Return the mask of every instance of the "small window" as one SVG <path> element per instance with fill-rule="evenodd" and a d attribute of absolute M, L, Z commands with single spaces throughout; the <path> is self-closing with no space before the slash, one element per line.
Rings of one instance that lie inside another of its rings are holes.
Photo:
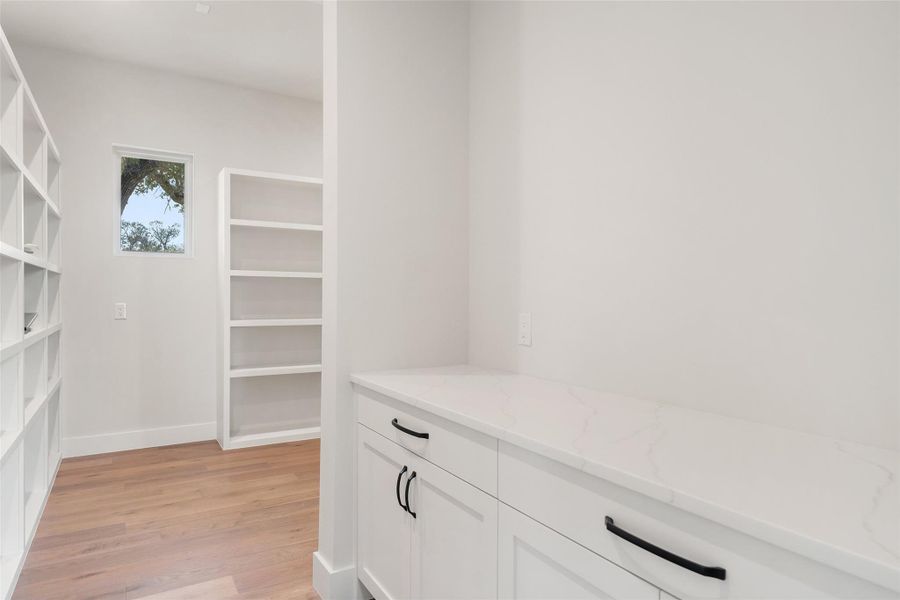
<path fill-rule="evenodd" d="M 117 233 L 116 250 L 118 254 L 131 255 L 187 256 L 191 254 L 192 155 L 115 146 L 117 172 Z"/>

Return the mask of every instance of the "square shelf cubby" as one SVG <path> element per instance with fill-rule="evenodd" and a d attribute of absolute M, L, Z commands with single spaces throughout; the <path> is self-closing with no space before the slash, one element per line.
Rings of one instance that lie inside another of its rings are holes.
<path fill-rule="evenodd" d="M 61 323 L 61 311 L 60 288 L 61 275 L 57 273 L 48 271 L 47 274 L 47 282 L 46 291 L 47 307 L 46 311 L 47 319 L 47 325 L 52 326 Z"/>
<path fill-rule="evenodd" d="M 231 295 L 230 300 L 232 320 L 266 319 L 305 319 L 322 317 L 322 279 L 284 278 L 246 278 L 238 277 L 231 280 Z"/>
<path fill-rule="evenodd" d="M 37 410 L 47 391 L 46 360 L 46 340 L 42 339 L 28 346 L 23 353 L 24 359 L 23 386 L 23 401 L 25 421 Z"/>
<path fill-rule="evenodd" d="M 24 550 L 23 480 L 22 475 L 22 444 L 18 445 L 5 455 L 0 463 L 0 592 L 5 597 L 10 597 L 9 591 L 16 574 L 21 556 Z"/>
<path fill-rule="evenodd" d="M 61 245 L 60 240 L 61 222 L 60 218 L 48 210 L 47 215 L 47 238 L 46 259 L 49 264 L 58 267 L 61 259 Z"/>
<path fill-rule="evenodd" d="M 60 339 L 61 333 L 58 331 L 45 338 L 47 339 L 47 376 L 48 388 L 60 375 Z"/>
<path fill-rule="evenodd" d="M 20 293 L 21 281 L 22 263 L 17 260 L 6 257 L 0 256 L 0 342 L 4 347 L 21 340 L 23 336 L 23 313 Z"/>
<path fill-rule="evenodd" d="M 288 327 L 241 327 L 232 329 L 230 343 L 232 369 L 263 367 L 308 365 L 321 364 L 321 326 L 292 326 Z"/>
<path fill-rule="evenodd" d="M 322 273 L 322 233 L 318 231 L 306 231 L 283 229 L 243 227 L 233 227 L 231 231 L 231 270 L 292 271 Z"/>
<path fill-rule="evenodd" d="M 4 53 L 0 53 L 0 142 L 7 151 L 17 158 L 21 158 L 21 135 L 22 86 L 11 63 Z"/>
<path fill-rule="evenodd" d="M 42 190 L 46 188 L 47 159 L 46 152 L 46 135 L 39 121 L 36 110 L 32 103 L 31 99 L 26 96 L 23 100 L 23 154 L 22 159 L 25 166 Z"/>
<path fill-rule="evenodd" d="M 318 184 L 239 175 L 235 174 L 230 178 L 231 194 L 230 214 L 233 219 L 316 225 L 323 225 L 322 201 L 322 185 Z"/>
<path fill-rule="evenodd" d="M 21 174 L 12 162 L 4 155 L 0 154 L 0 242 L 21 250 L 22 211 L 22 191 Z"/>
<path fill-rule="evenodd" d="M 23 247 L 27 253 L 31 254 L 43 260 L 46 256 L 46 250 L 44 236 L 44 231 L 46 204 L 38 192 L 28 180 L 24 178 L 24 232 Z"/>
<path fill-rule="evenodd" d="M 230 394 L 231 411 L 230 418 L 230 433 L 232 437 L 264 434 L 319 426 L 320 416 L 321 377 L 319 373 L 309 373 L 232 379 Z"/>
<path fill-rule="evenodd" d="M 46 188 L 47 194 L 56 207 L 61 210 L 60 201 L 60 162 L 59 158 L 48 144 L 47 165 L 47 181 Z"/>
<path fill-rule="evenodd" d="M 23 424 L 23 401 L 21 383 L 21 354 L 15 354 L 0 363 L 0 451 L 5 452 L 11 447 L 17 437 L 21 432 Z"/>
<path fill-rule="evenodd" d="M 26 320 L 25 327 L 31 321 L 30 331 L 25 333 L 25 337 L 47 326 L 47 318 L 45 302 L 45 283 L 46 273 L 45 269 L 25 263 L 23 282 L 24 289 L 23 300 L 23 316 Z"/>
<path fill-rule="evenodd" d="M 28 425 L 23 442 L 24 456 L 24 492 L 23 496 L 25 531 L 29 538 L 35 527 L 45 498 L 48 484 L 48 452 L 47 427 L 46 423 L 47 411 L 42 408 L 34 417 Z"/>

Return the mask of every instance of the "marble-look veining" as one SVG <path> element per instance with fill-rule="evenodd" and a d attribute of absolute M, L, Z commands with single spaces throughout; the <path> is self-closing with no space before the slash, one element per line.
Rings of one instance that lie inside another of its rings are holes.
<path fill-rule="evenodd" d="M 898 489 L 900 453 L 669 405 L 644 401 L 512 373 L 466 366 L 360 373 L 350 378 L 357 384 L 660 500 L 900 592 L 900 493 Z"/>

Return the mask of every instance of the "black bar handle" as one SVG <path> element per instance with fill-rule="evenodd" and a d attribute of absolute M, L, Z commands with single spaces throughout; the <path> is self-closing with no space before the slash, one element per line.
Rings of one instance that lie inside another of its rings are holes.
<path fill-rule="evenodd" d="M 703 576 L 722 580 L 726 580 L 726 569 L 719 567 L 712 567 L 702 565 L 679 556 L 646 541 L 616 526 L 612 517 L 606 515 L 605 519 L 606 529 L 615 535 L 657 556 L 693 572 Z"/>
<path fill-rule="evenodd" d="M 406 509 L 409 514 L 414 518 L 416 518 L 416 513 L 411 510 L 410 505 L 409 497 L 410 485 L 412 481 L 416 476 L 416 472 L 412 471 L 407 481 L 405 489 Z"/>
<path fill-rule="evenodd" d="M 429 439 L 429 434 L 425 433 L 417 432 L 400 425 L 397 418 L 394 418 L 391 423 L 397 429 L 407 434 L 418 438 L 425 439 Z"/>
<path fill-rule="evenodd" d="M 400 485 L 403 474 L 407 471 L 407 466 L 404 465 L 401 471 L 399 472 L 396 483 L 396 494 L 398 503 L 403 510 L 408 511 L 408 507 L 404 505 L 401 500 L 400 491 Z"/>

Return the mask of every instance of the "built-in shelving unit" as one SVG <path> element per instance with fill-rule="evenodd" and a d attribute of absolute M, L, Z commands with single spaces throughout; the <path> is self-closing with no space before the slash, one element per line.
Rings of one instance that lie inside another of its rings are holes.
<path fill-rule="evenodd" d="M 218 443 L 225 449 L 236 448 L 319 437 L 320 432 L 323 256 L 322 251 L 322 183 L 321 179 L 226 168 L 220 174 L 220 327 Z"/>
<path fill-rule="evenodd" d="M 11 597 L 60 463 L 61 323 L 61 267 L 60 156 L 4 34 L 0 33 L 0 598 Z M 25 332 L 26 318 L 36 314 L 29 331 Z"/>

